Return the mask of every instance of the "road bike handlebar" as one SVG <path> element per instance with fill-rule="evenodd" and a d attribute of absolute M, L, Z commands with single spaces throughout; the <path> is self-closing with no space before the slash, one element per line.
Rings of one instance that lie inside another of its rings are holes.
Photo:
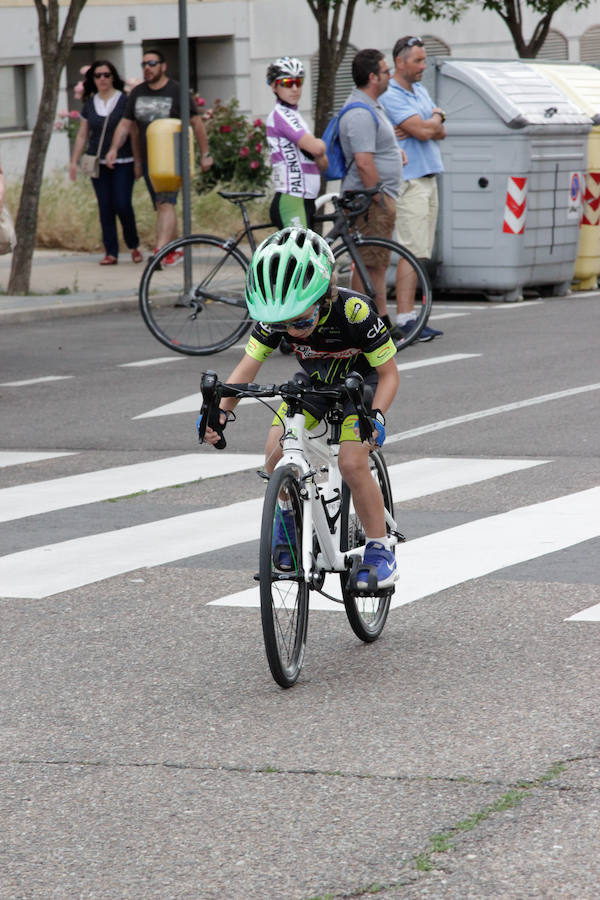
<path fill-rule="evenodd" d="M 375 427 L 366 407 L 364 379 L 358 372 L 351 372 L 346 377 L 343 385 L 338 388 L 322 388 L 294 379 L 279 385 L 275 384 L 261 385 L 250 383 L 234 384 L 221 382 L 214 371 L 208 370 L 201 377 L 201 391 L 203 396 L 198 433 L 200 443 L 204 442 L 207 426 L 218 433 L 220 439 L 214 446 L 218 449 L 225 449 L 226 441 L 223 435 L 224 426 L 220 421 L 220 401 L 226 397 L 235 397 L 273 398 L 280 395 L 289 405 L 301 411 L 303 398 L 311 396 L 326 397 L 334 402 L 342 400 L 345 395 L 349 397 L 356 410 L 361 441 L 371 441 Z"/>

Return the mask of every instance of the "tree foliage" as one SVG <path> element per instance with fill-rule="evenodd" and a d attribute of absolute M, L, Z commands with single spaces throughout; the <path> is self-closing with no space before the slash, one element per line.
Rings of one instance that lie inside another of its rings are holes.
<path fill-rule="evenodd" d="M 426 21 L 446 19 L 456 23 L 466 11 L 473 6 L 495 12 L 502 18 L 510 32 L 518 55 L 523 58 L 535 58 L 541 49 L 547 37 L 553 17 L 562 6 L 570 6 L 577 11 L 588 7 L 591 0 L 388 0 L 366 0 L 378 8 L 384 5 L 390 5 L 393 9 L 407 8 L 415 15 Z M 523 34 L 524 25 L 523 16 L 527 9 L 539 17 L 528 41 Z"/>
<path fill-rule="evenodd" d="M 72 49 L 77 23 L 86 0 L 71 0 L 68 6 L 60 6 L 58 0 L 34 0 L 38 19 L 38 28 L 43 74 L 43 83 L 36 122 L 32 134 L 25 170 L 21 195 L 15 225 L 18 243 L 13 253 L 10 277 L 7 289 L 8 294 L 26 294 L 29 290 L 33 253 L 35 246 L 37 220 L 44 165 L 55 119 L 60 77 Z M 60 32 L 61 19 L 65 20 Z"/>

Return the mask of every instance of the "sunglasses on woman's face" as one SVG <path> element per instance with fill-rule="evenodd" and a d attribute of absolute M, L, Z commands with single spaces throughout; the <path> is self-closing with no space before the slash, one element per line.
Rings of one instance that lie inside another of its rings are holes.
<path fill-rule="evenodd" d="M 287 88 L 298 87 L 302 87 L 304 78 L 299 77 L 285 77 L 276 80 L 276 85 L 282 87 Z"/>
<path fill-rule="evenodd" d="M 102 71 L 100 72 L 95 72 L 93 77 L 97 79 L 102 78 L 109 78 L 113 77 L 111 72 L 106 72 Z"/>
<path fill-rule="evenodd" d="M 269 323 L 270 329 L 277 332 L 288 332 L 290 329 L 302 331 L 312 326 L 315 322 L 319 314 L 320 308 L 318 304 L 311 318 L 296 319 L 290 321 L 275 323 Z"/>

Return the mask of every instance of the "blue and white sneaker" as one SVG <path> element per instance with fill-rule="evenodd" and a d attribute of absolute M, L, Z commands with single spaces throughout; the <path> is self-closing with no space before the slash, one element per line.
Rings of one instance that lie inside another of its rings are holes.
<path fill-rule="evenodd" d="M 356 576 L 356 584 L 359 589 L 369 589 L 368 578 L 371 566 L 377 574 L 377 590 L 391 586 L 397 578 L 397 572 L 395 554 L 391 551 L 386 549 L 382 543 L 370 540 L 366 545 L 362 564 Z"/>
<path fill-rule="evenodd" d="M 417 340 L 420 342 L 427 342 L 432 340 L 436 337 L 443 335 L 443 331 L 436 329 L 426 325 L 422 330 Z"/>
<path fill-rule="evenodd" d="M 289 510 L 282 510 L 278 508 L 276 514 L 276 519 L 273 530 L 272 555 L 274 566 L 281 571 L 291 571 L 298 568 L 295 523 L 293 512 Z"/>

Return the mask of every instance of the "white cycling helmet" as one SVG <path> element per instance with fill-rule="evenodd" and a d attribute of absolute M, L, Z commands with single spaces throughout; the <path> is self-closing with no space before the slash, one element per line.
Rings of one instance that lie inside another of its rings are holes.
<path fill-rule="evenodd" d="M 268 84 L 272 84 L 277 78 L 289 77 L 304 78 L 305 74 L 304 64 L 299 59 L 292 57 L 282 57 L 277 59 L 268 66 L 266 78 Z"/>

